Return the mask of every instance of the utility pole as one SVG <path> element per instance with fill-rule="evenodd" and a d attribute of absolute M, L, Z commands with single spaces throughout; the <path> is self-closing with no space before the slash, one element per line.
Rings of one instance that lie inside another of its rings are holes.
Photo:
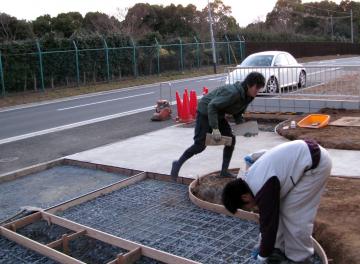
<path fill-rule="evenodd" d="M 216 56 L 215 43 L 213 31 L 213 22 L 211 13 L 210 4 L 209 0 L 208 1 L 208 11 L 210 27 L 211 40 L 212 44 L 213 63 L 214 71 L 215 75 L 217 73 L 216 68 Z"/>
<path fill-rule="evenodd" d="M 331 34 L 332 38 L 331 38 L 333 42 L 334 38 L 333 24 L 333 17 L 331 14 Z"/>
<path fill-rule="evenodd" d="M 351 8 L 350 12 L 351 22 L 351 42 L 354 43 L 354 39 L 353 28 L 353 12 Z"/>

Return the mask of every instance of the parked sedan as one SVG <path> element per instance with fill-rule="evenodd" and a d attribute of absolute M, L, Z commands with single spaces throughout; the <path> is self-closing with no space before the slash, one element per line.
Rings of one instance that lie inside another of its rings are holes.
<path fill-rule="evenodd" d="M 291 54 L 281 51 L 268 51 L 264 52 L 255 53 L 249 56 L 233 71 L 228 74 L 226 78 L 226 83 L 229 84 L 244 80 L 248 73 L 253 71 L 257 71 L 263 74 L 266 80 L 266 86 L 259 92 L 277 93 L 281 88 L 294 86 L 301 87 L 306 87 L 306 71 L 303 65 L 299 64 Z"/>

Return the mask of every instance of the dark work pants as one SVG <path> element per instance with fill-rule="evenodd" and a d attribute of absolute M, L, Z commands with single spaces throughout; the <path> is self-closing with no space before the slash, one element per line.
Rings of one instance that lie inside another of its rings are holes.
<path fill-rule="evenodd" d="M 183 154 L 178 161 L 180 166 L 187 160 L 193 156 L 204 151 L 206 147 L 205 144 L 206 137 L 206 133 L 211 133 L 212 129 L 209 124 L 208 117 L 197 112 L 196 122 L 195 127 L 194 144 L 187 149 Z M 231 159 L 235 144 L 235 137 L 232 132 L 231 128 L 228 122 L 223 118 L 218 120 L 219 129 L 222 135 L 232 137 L 232 146 L 225 146 L 223 152 L 223 162 L 221 170 L 225 171 L 228 169 Z"/>

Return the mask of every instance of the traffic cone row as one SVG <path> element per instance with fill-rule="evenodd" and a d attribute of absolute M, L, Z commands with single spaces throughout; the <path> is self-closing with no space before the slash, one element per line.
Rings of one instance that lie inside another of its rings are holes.
<path fill-rule="evenodd" d="M 190 96 L 189 96 L 187 88 L 186 88 L 183 95 L 183 100 L 181 100 L 178 90 L 176 92 L 177 110 L 178 114 L 177 119 L 181 122 L 190 122 L 194 120 L 196 116 L 197 104 L 197 96 L 195 91 L 190 91 Z"/>

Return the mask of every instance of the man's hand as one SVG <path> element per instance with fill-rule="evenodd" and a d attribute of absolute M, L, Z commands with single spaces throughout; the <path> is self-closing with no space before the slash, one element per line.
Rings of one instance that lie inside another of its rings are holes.
<path fill-rule="evenodd" d="M 212 134 L 213 139 L 216 141 L 220 141 L 221 139 L 221 134 L 219 130 L 220 129 L 213 129 Z"/>

